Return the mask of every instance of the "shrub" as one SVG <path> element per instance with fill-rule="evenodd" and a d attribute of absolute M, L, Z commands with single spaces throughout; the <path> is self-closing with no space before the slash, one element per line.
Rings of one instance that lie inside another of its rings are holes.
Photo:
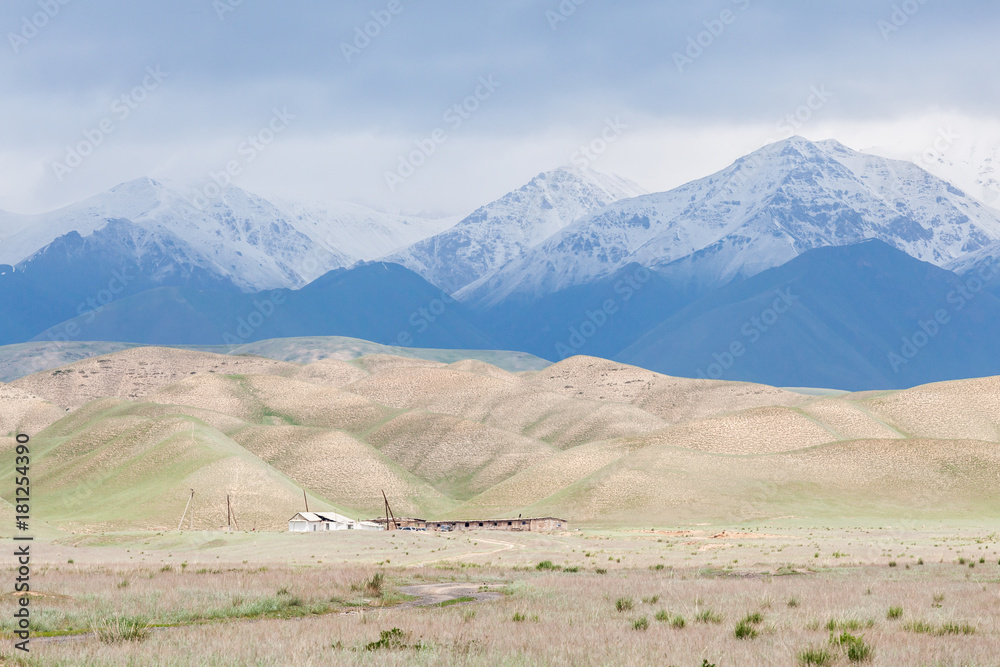
<path fill-rule="evenodd" d="M 799 664 L 806 666 L 817 666 L 821 667 L 830 664 L 833 660 L 833 656 L 829 651 L 824 648 L 818 647 L 813 647 L 799 651 L 798 658 Z"/>
<path fill-rule="evenodd" d="M 616 610 L 619 612 L 629 611 L 633 609 L 634 603 L 632 599 L 626 597 L 622 597 L 617 600 L 615 604 Z"/>
<path fill-rule="evenodd" d="M 408 637 L 408 633 L 404 633 L 401 629 L 395 627 L 389 630 L 381 631 L 379 639 L 366 645 L 364 651 L 372 651 L 384 649 L 393 650 L 398 650 L 408 648 L 406 641 Z"/>
<path fill-rule="evenodd" d="M 646 630 L 649 626 L 649 622 L 647 617 L 643 616 L 633 622 L 633 628 L 636 630 Z"/>

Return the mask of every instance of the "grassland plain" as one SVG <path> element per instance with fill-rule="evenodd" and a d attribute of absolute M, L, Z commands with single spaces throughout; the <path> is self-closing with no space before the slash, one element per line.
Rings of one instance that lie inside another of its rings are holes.
<path fill-rule="evenodd" d="M 33 608 L 36 632 L 30 660 L 18 659 L 7 640 L 0 651 L 5 664 L 56 665 L 306 665 L 310 664 L 443 665 L 801 665 L 826 653 L 824 664 L 993 666 L 1000 639 L 1000 550 L 996 533 L 974 521 L 911 528 L 843 523 L 816 528 L 787 519 L 736 526 L 711 525 L 644 530 L 586 530 L 549 534 L 472 533 L 460 535 L 405 533 L 305 534 L 183 531 L 50 536 L 37 544 Z M 9 594 L 0 598 L 0 613 L 8 620 L 14 602 Z M 428 586 L 443 595 L 413 598 Z M 0 631 L 9 636 L 11 621 L 3 620 Z"/>

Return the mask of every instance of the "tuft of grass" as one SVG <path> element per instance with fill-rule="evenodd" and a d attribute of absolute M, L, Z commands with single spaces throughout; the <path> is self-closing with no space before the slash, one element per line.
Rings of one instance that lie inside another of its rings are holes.
<path fill-rule="evenodd" d="M 648 618 L 644 616 L 637 619 L 633 622 L 633 629 L 638 630 L 647 630 L 649 626 Z"/>
<path fill-rule="evenodd" d="M 514 622 L 521 622 L 526 621 L 527 617 L 526 615 L 519 612 L 515 612 L 512 618 L 513 623 Z"/>
<path fill-rule="evenodd" d="M 832 632 L 839 631 L 855 631 L 873 627 L 875 623 L 873 619 L 846 618 L 844 619 L 830 619 L 825 626 L 827 630 Z"/>
<path fill-rule="evenodd" d="M 655 620 L 661 622 L 666 622 L 670 620 L 670 614 L 666 610 L 660 609 L 662 610 L 657 611 L 654 617 Z"/>
<path fill-rule="evenodd" d="M 623 597 L 616 600 L 615 607 L 618 612 L 631 611 L 634 607 L 634 602 L 631 598 Z"/>
<path fill-rule="evenodd" d="M 915 620 L 908 623 L 903 626 L 904 630 L 914 633 L 936 635 L 940 636 L 949 635 L 971 635 L 976 633 L 976 627 L 966 623 L 946 622 L 939 626 L 933 624 L 923 620 Z"/>
<path fill-rule="evenodd" d="M 673 617 L 670 622 L 671 626 L 677 629 L 681 629 L 685 627 L 686 623 L 684 617 L 678 614 Z"/>
<path fill-rule="evenodd" d="M 800 603 L 797 597 L 792 596 L 785 602 L 789 608 L 797 608 Z"/>
<path fill-rule="evenodd" d="M 807 666 L 812 666 L 823 667 L 832 663 L 834 658 L 830 651 L 822 647 L 810 647 L 799 652 L 797 658 L 800 665 Z"/>
<path fill-rule="evenodd" d="M 845 651 L 847 657 L 850 662 L 866 662 L 873 656 L 874 650 L 872 646 L 866 642 L 863 637 L 856 636 L 848 632 L 844 632 L 837 636 L 831 636 L 830 640 L 832 644 L 842 647 Z"/>
<path fill-rule="evenodd" d="M 865 642 L 863 638 L 857 638 L 856 640 L 849 643 L 846 652 L 849 661 L 855 663 L 868 661 L 872 656 L 874 651 L 871 645 Z"/>
<path fill-rule="evenodd" d="M 723 619 L 721 615 L 709 609 L 706 609 L 699 612 L 695 615 L 696 622 L 717 624 L 722 623 Z"/>
<path fill-rule="evenodd" d="M 95 620 L 91 626 L 94 633 L 102 643 L 115 644 L 130 641 L 137 642 L 145 640 L 150 634 L 151 627 L 149 622 L 145 617 L 120 615 L 117 614 L 109 618 Z"/>
<path fill-rule="evenodd" d="M 546 560 L 538 563 L 535 569 L 539 571 L 552 571 L 561 569 L 561 567 L 554 564 L 551 560 Z"/>
<path fill-rule="evenodd" d="M 472 596 L 463 596 L 456 598 L 447 600 L 431 605 L 437 607 L 441 607 L 441 608 L 463 603 L 475 601 L 476 598 Z"/>
<path fill-rule="evenodd" d="M 736 626 L 734 632 L 736 638 L 741 639 L 752 639 L 758 636 L 758 632 L 756 626 L 763 622 L 763 616 L 758 612 L 754 612 L 746 615 Z"/>
<path fill-rule="evenodd" d="M 607 569 L 601 568 L 596 568 L 595 570 L 596 574 L 602 575 L 607 574 Z"/>
<path fill-rule="evenodd" d="M 903 608 L 899 606 L 893 606 L 888 609 L 887 615 L 887 619 L 892 620 L 897 620 L 903 616 Z"/>
<path fill-rule="evenodd" d="M 645 604 L 655 604 L 659 601 L 660 597 L 659 595 L 654 595 L 654 596 L 643 598 L 642 601 Z"/>
<path fill-rule="evenodd" d="M 946 622 L 938 629 L 937 634 L 942 635 L 970 635 L 975 634 L 977 628 L 967 623 L 960 624 L 952 622 Z"/>

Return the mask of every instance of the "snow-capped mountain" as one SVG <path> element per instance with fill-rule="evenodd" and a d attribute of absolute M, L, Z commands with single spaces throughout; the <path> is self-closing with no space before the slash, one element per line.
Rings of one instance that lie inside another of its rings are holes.
<path fill-rule="evenodd" d="M 371 259 L 438 231 L 452 221 L 388 215 L 358 205 L 346 204 L 337 212 L 289 204 L 279 205 L 234 186 L 228 186 L 212 199 L 188 197 L 184 188 L 142 177 L 68 207 L 38 215 L 0 214 L 0 263 L 16 264 L 33 256 L 55 240 L 74 232 L 87 239 L 114 220 L 131 222 L 129 243 L 113 246 L 117 250 L 132 249 L 136 265 L 144 266 L 143 256 L 156 256 L 158 267 L 189 265 L 226 279 L 246 291 L 286 287 L 299 287 L 332 269 L 350 266 L 360 259 Z M 95 239 L 91 246 L 109 248 L 105 240 Z"/>
<path fill-rule="evenodd" d="M 670 191 L 620 201 L 578 220 L 497 271 L 465 287 L 457 296 L 487 307 L 515 294 L 534 298 L 606 276 L 632 262 L 680 275 L 706 289 L 777 266 L 812 248 L 856 243 L 869 238 L 880 239 L 916 258 L 942 266 L 1000 240 L 1000 213 L 913 164 L 860 153 L 832 140 L 814 143 L 797 136 L 766 146 L 719 172 Z"/>
<path fill-rule="evenodd" d="M 932 143 L 926 149 L 908 152 L 901 145 L 873 147 L 863 152 L 884 156 L 911 160 L 936 176 L 951 183 L 968 194 L 993 207 L 1000 208 L 1000 137 L 965 136 L 956 134 L 947 129 L 942 129 Z"/>
<path fill-rule="evenodd" d="M 451 293 L 519 257 L 529 249 L 579 218 L 616 201 L 645 194 L 641 187 L 624 179 L 588 169 L 563 167 L 539 175 L 520 188 L 478 209 L 448 230 L 419 242 L 400 252 L 390 255 L 386 259 L 403 265 Z"/>

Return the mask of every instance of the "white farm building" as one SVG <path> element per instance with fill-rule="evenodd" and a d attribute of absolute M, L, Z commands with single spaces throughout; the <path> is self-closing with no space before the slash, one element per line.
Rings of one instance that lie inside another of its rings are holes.
<path fill-rule="evenodd" d="M 300 512 L 291 518 L 288 523 L 290 532 L 312 532 L 342 530 L 384 530 L 383 526 L 373 522 L 356 520 L 331 512 Z"/>

